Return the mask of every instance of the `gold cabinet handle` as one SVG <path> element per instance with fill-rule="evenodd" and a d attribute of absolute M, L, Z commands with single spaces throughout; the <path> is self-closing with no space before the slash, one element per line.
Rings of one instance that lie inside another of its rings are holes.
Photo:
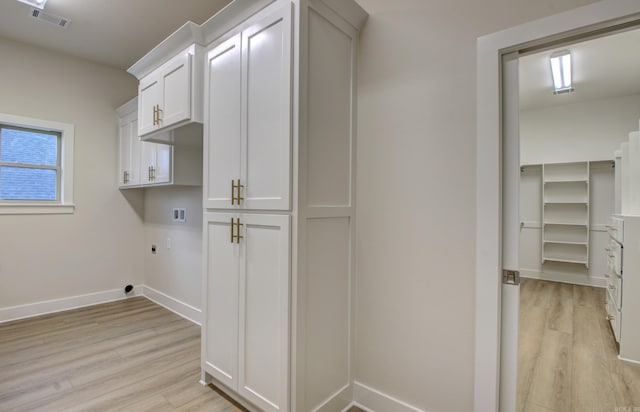
<path fill-rule="evenodd" d="M 154 166 L 150 166 L 150 170 L 151 176 L 150 175 L 151 180 L 155 180 L 156 177 L 155 172 L 155 168 Z"/>
<path fill-rule="evenodd" d="M 231 218 L 230 232 L 231 234 L 230 243 L 234 243 L 235 236 L 234 233 L 235 223 L 235 219 L 233 218 Z"/>
<path fill-rule="evenodd" d="M 245 188 L 244 187 L 241 183 L 240 179 L 237 179 L 237 184 L 235 180 L 232 180 L 231 185 L 231 205 L 236 205 L 234 204 L 240 205 L 241 201 L 245 199 L 241 195 L 241 189 Z"/>
<path fill-rule="evenodd" d="M 244 197 L 241 196 L 241 191 L 244 187 L 244 185 L 242 185 L 240 179 L 238 179 L 237 182 L 237 202 L 239 206 L 242 200 L 243 202 L 244 198 Z"/>
<path fill-rule="evenodd" d="M 236 226 L 237 224 L 236 233 L 236 243 L 239 244 L 241 239 L 245 238 L 240 234 L 241 232 L 241 228 L 243 225 L 244 224 L 240 223 L 240 218 L 238 218 L 237 221 Z"/>
<path fill-rule="evenodd" d="M 245 237 L 240 234 L 241 232 L 241 227 L 244 224 L 240 223 L 240 219 L 239 217 L 236 222 L 235 218 L 231 218 L 231 226 L 230 230 L 231 234 L 230 242 L 233 243 L 239 244 L 241 239 Z"/>
<path fill-rule="evenodd" d="M 153 108 L 153 125 L 159 125 L 162 120 L 160 116 L 160 113 L 162 110 L 159 105 L 154 105 Z"/>
<path fill-rule="evenodd" d="M 128 171 L 124 171 L 123 174 L 123 183 L 126 184 L 129 182 L 129 175 Z"/>
<path fill-rule="evenodd" d="M 231 205 L 235 205 L 236 197 L 235 198 L 235 193 L 236 189 L 235 180 L 232 179 L 231 184 Z M 232 223 L 233 225 L 233 222 Z"/>

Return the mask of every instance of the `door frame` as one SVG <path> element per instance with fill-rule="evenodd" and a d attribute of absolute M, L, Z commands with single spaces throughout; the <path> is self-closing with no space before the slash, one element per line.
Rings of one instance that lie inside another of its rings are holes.
<path fill-rule="evenodd" d="M 502 164 L 501 151 L 503 115 L 501 97 L 503 87 L 518 87 L 517 84 L 503 84 L 501 72 L 502 56 L 508 53 L 559 42 L 567 41 L 601 31 L 613 30 L 616 26 L 640 21 L 640 0 L 603 0 L 593 4 L 531 22 L 478 38 L 477 43 L 476 124 L 476 280 L 475 355 L 474 386 L 474 412 L 499 411 L 500 387 L 500 323 L 502 307 L 501 302 L 501 258 L 502 203 L 501 174 Z"/>

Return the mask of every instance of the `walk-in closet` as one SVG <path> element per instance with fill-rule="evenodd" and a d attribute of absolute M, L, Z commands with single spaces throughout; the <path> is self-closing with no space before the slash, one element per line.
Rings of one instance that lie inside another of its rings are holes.
<path fill-rule="evenodd" d="M 587 39 L 523 55 L 519 58 L 520 124 L 520 239 L 519 261 L 521 278 L 518 369 L 518 410 L 580 411 L 589 410 L 605 411 L 627 406 L 637 398 L 640 388 L 640 281 L 640 74 L 639 53 L 628 53 L 640 43 L 640 28 Z"/>

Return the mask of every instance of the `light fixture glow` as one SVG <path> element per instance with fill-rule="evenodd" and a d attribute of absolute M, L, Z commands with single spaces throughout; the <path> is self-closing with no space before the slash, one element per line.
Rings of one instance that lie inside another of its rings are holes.
<path fill-rule="evenodd" d="M 47 0 L 18 0 L 18 1 L 33 7 L 41 10 L 44 9 Z"/>
<path fill-rule="evenodd" d="M 573 91 L 572 83 L 571 60 L 570 51 L 564 50 L 552 54 L 550 58 L 551 71 L 554 85 L 554 94 L 569 92 Z"/>

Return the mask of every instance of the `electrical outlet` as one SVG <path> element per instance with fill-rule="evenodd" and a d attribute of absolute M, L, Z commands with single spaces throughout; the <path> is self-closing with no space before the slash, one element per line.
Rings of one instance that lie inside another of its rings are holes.
<path fill-rule="evenodd" d="M 184 208 L 173 208 L 172 213 L 172 220 L 175 222 L 182 223 L 186 222 L 186 209 Z"/>

